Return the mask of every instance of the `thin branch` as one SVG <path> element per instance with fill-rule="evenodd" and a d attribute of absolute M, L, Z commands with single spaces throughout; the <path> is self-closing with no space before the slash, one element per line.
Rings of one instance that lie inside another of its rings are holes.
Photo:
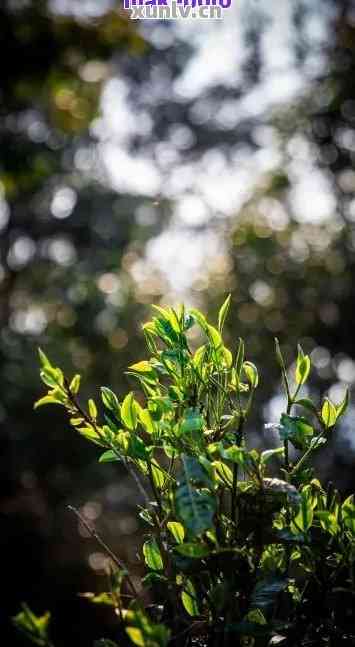
<path fill-rule="evenodd" d="M 68 509 L 75 514 L 85 528 L 88 532 L 99 544 L 109 556 L 112 560 L 118 567 L 126 572 L 127 581 L 129 585 L 134 596 L 137 597 L 138 593 L 129 573 L 128 569 L 125 563 L 113 553 L 113 552 L 100 536 L 96 530 L 85 518 L 79 511 L 78 509 L 71 505 L 67 505 Z"/>

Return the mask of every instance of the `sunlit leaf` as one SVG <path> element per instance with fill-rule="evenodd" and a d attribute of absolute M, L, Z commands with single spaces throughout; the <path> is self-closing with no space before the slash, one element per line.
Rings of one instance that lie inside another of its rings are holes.
<path fill-rule="evenodd" d="M 95 403 L 93 399 L 89 399 L 88 404 L 89 409 L 89 413 L 92 419 L 95 420 L 96 420 L 97 416 L 97 408 Z"/>
<path fill-rule="evenodd" d="M 109 450 L 105 452 L 100 456 L 99 461 L 100 463 L 115 462 L 119 461 L 120 459 L 118 455 L 112 450 Z"/>
<path fill-rule="evenodd" d="M 164 566 L 163 561 L 160 550 L 157 543 L 155 539 L 150 539 L 144 543 L 143 548 L 143 552 L 147 566 L 153 570 L 157 570 L 158 571 L 163 570 Z"/>
<path fill-rule="evenodd" d="M 121 406 L 121 416 L 122 420 L 126 427 L 132 431 L 136 429 L 137 423 L 137 410 L 135 400 L 132 392 L 130 392 L 124 399 Z"/>
<path fill-rule="evenodd" d="M 219 332 L 222 332 L 226 318 L 228 314 L 230 306 L 231 300 L 231 295 L 229 294 L 221 307 L 219 311 L 218 318 L 218 326 Z"/>
<path fill-rule="evenodd" d="M 252 386 L 251 387 L 255 389 L 258 385 L 259 379 L 258 375 L 258 371 L 256 367 L 253 363 L 249 362 L 244 362 L 242 366 L 242 368 L 247 378 L 248 383 Z"/>
<path fill-rule="evenodd" d="M 175 540 L 178 544 L 181 544 L 184 540 L 185 535 L 185 531 L 183 526 L 180 522 L 171 521 L 167 523 L 167 527 L 173 536 Z"/>
<path fill-rule="evenodd" d="M 332 402 L 327 398 L 325 398 L 323 404 L 321 411 L 321 417 L 324 424 L 326 428 L 333 427 L 337 419 L 337 412 L 336 408 Z"/>
<path fill-rule="evenodd" d="M 298 513 L 291 524 L 291 529 L 293 533 L 303 532 L 305 533 L 311 527 L 313 519 L 313 508 L 310 501 L 307 496 L 301 495 L 301 501 Z"/>
<path fill-rule="evenodd" d="M 337 406 L 336 407 L 336 419 L 340 418 L 341 416 L 345 414 L 349 404 L 349 390 L 347 387 L 344 397 L 343 401 Z"/>
<path fill-rule="evenodd" d="M 81 379 L 81 376 L 78 374 L 76 374 L 73 378 L 70 383 L 69 389 L 72 394 L 77 395 L 77 394 L 79 391 Z"/>
<path fill-rule="evenodd" d="M 199 615 L 199 610 L 197 600 L 197 596 L 195 588 L 191 580 L 188 578 L 184 584 L 183 590 L 181 594 L 182 603 L 185 609 L 189 615 L 193 617 Z"/>
<path fill-rule="evenodd" d="M 107 387 L 101 387 L 101 395 L 102 401 L 105 407 L 110 411 L 112 411 L 118 418 L 120 415 L 120 407 L 119 402 L 117 397 L 113 391 Z"/>
<path fill-rule="evenodd" d="M 303 385 L 307 380 L 310 372 L 311 364 L 310 357 L 304 354 L 302 349 L 300 345 L 298 347 L 298 353 L 296 365 L 296 374 L 295 372 L 296 383 L 299 385 Z"/>
<path fill-rule="evenodd" d="M 49 643 L 48 631 L 50 620 L 50 613 L 48 612 L 41 616 L 36 616 L 26 604 L 22 604 L 22 611 L 12 618 L 13 622 L 17 629 L 21 630 L 26 636 L 30 640 L 35 644 L 41 647 L 46 647 Z"/>

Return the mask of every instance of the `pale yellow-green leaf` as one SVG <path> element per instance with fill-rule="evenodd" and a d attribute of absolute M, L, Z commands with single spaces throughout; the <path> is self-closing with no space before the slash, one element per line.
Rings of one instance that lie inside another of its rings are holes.
<path fill-rule="evenodd" d="M 137 409 L 135 401 L 131 391 L 125 398 L 122 404 L 121 409 L 121 417 L 123 422 L 128 429 L 133 430 L 137 427 Z"/>
<path fill-rule="evenodd" d="M 183 543 L 185 535 L 185 530 L 182 524 L 178 522 L 175 522 L 171 521 L 167 523 L 167 526 L 169 530 L 173 536 L 176 542 L 179 544 Z"/>
<path fill-rule="evenodd" d="M 335 407 L 333 403 L 327 398 L 325 398 L 323 404 L 321 412 L 321 417 L 324 424 L 327 429 L 331 427 L 335 424 L 337 417 L 337 412 Z"/>
<path fill-rule="evenodd" d="M 220 332 L 222 332 L 224 324 L 225 321 L 230 307 L 231 299 L 231 295 L 229 294 L 221 307 L 219 311 L 218 318 L 218 327 Z"/>
<path fill-rule="evenodd" d="M 146 642 L 143 635 L 142 630 L 136 627 L 126 627 L 126 632 L 133 643 L 135 645 L 138 647 L 146 647 Z"/>
<path fill-rule="evenodd" d="M 40 361 L 42 368 L 52 368 L 49 360 L 41 348 L 38 348 L 38 350 Z"/>
<path fill-rule="evenodd" d="M 71 381 L 70 386 L 69 388 L 72 394 L 76 395 L 78 392 L 80 387 L 81 377 L 79 374 L 76 374 Z"/>
<path fill-rule="evenodd" d="M 245 374 L 248 382 L 254 390 L 258 385 L 259 379 L 258 375 L 258 371 L 256 367 L 253 363 L 249 362 L 244 362 L 242 367 Z"/>
<path fill-rule="evenodd" d="M 295 377 L 297 385 L 303 385 L 307 380 L 310 372 L 311 364 L 310 358 L 308 355 L 304 355 L 300 346 L 299 348 L 299 353 L 297 358 L 296 367 Z"/>
<path fill-rule="evenodd" d="M 50 395 L 46 395 L 35 402 L 34 406 L 34 410 L 42 406 L 49 404 L 63 404 L 60 402 L 54 397 Z"/>
<path fill-rule="evenodd" d="M 221 348 L 223 344 L 221 336 L 218 330 L 212 326 L 211 325 L 207 325 L 207 329 L 206 331 L 209 338 L 215 350 L 217 350 Z"/>
<path fill-rule="evenodd" d="M 92 419 L 95 420 L 96 420 L 97 416 L 97 408 L 95 403 L 93 399 L 89 399 L 88 403 L 89 413 Z"/>
<path fill-rule="evenodd" d="M 155 430 L 155 424 L 148 409 L 146 409 L 140 408 L 139 413 L 139 418 L 146 432 L 150 434 L 154 432 Z"/>
<path fill-rule="evenodd" d="M 338 405 L 336 407 L 336 417 L 337 419 L 343 415 L 345 414 L 349 404 L 349 390 L 347 387 L 344 397 L 343 401 Z"/>

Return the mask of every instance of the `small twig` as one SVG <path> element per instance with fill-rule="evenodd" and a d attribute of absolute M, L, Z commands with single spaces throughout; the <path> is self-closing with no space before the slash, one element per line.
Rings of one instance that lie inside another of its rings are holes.
<path fill-rule="evenodd" d="M 68 509 L 75 514 L 85 528 L 89 533 L 99 544 L 109 556 L 116 565 L 121 569 L 125 571 L 128 583 L 134 596 L 137 597 L 138 593 L 129 573 L 128 569 L 125 563 L 113 553 L 113 552 L 100 536 L 94 527 L 90 525 L 83 515 L 72 505 L 67 505 Z"/>

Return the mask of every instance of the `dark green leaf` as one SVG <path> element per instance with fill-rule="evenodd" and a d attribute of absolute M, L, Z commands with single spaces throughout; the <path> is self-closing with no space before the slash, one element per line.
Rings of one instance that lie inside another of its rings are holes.
<path fill-rule="evenodd" d="M 207 546 L 200 543 L 199 544 L 190 542 L 180 544 L 175 547 L 175 551 L 182 555 L 186 557 L 193 558 L 202 558 L 207 556 L 210 551 Z"/>
<path fill-rule="evenodd" d="M 210 478 L 197 460 L 186 456 L 182 456 L 182 470 L 178 482 L 178 486 L 175 495 L 176 511 L 179 518 L 192 536 L 196 536 L 213 527 L 213 518 L 216 507 L 215 499 L 211 493 L 200 488 L 210 483 Z"/>
<path fill-rule="evenodd" d="M 298 417 L 292 417 L 282 413 L 281 420 L 281 428 L 279 432 L 281 440 L 288 440 L 293 444 L 296 449 L 306 449 L 313 434 L 313 427 L 304 418 Z"/>

